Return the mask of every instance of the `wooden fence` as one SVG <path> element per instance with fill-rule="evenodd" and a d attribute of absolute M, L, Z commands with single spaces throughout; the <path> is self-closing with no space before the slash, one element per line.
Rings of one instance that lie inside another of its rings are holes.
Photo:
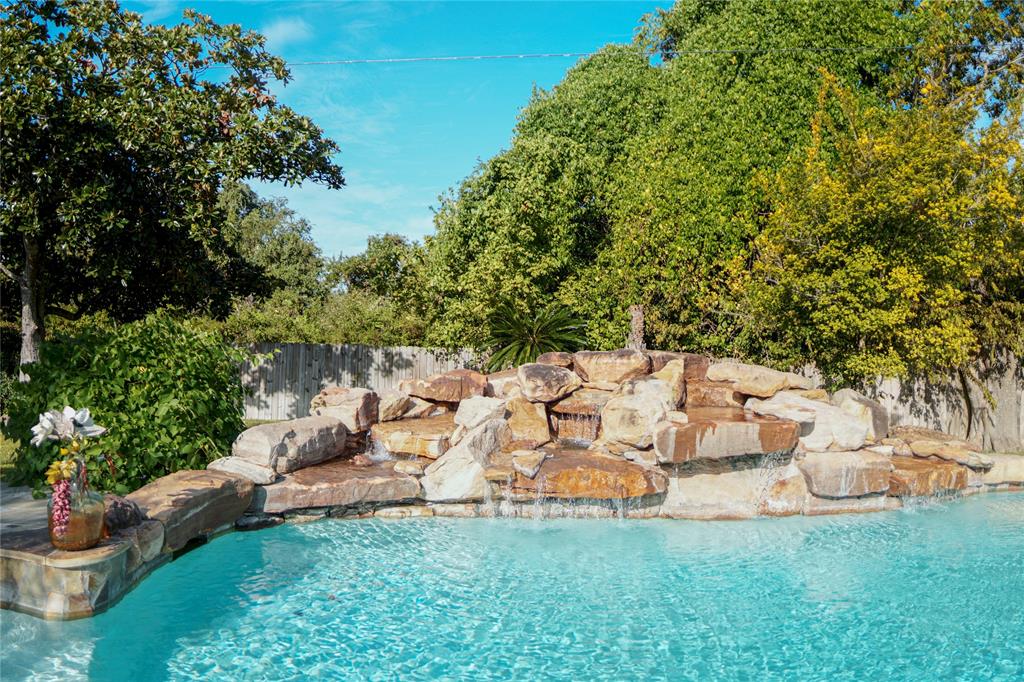
<path fill-rule="evenodd" d="M 245 404 L 245 419 L 277 420 L 308 416 L 310 399 L 327 386 L 353 386 L 371 388 L 380 392 L 396 387 L 402 379 L 419 378 L 466 366 L 471 357 L 467 352 L 451 358 L 424 348 L 412 347 L 372 347 L 360 345 L 292 344 L 264 343 L 252 346 L 253 350 L 263 354 L 273 353 L 272 357 L 256 365 L 245 365 L 242 369 L 242 384 L 251 390 Z"/>

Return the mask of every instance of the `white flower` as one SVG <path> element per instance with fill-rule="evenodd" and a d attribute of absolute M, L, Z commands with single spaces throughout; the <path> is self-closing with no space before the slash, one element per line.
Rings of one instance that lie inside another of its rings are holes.
<path fill-rule="evenodd" d="M 61 412 L 52 410 L 40 415 L 38 424 L 31 429 L 33 436 L 30 442 L 37 447 L 47 440 L 70 441 L 77 437 L 85 438 L 99 436 L 106 432 L 106 428 L 96 425 L 93 421 L 88 409 L 77 410 L 67 405 Z"/>
<path fill-rule="evenodd" d="M 86 407 L 75 412 L 73 419 L 78 435 L 85 437 L 92 437 L 99 436 L 106 432 L 106 428 L 96 425 L 93 421 L 90 412 Z"/>
<path fill-rule="evenodd" d="M 55 425 L 51 416 L 53 413 L 52 411 L 39 415 L 39 420 L 36 426 L 32 427 L 31 431 L 33 436 L 30 442 L 32 445 L 38 447 L 45 441 L 51 439 L 57 440 L 53 433 Z"/>
<path fill-rule="evenodd" d="M 67 405 L 60 414 L 52 410 L 50 414 L 54 415 L 54 430 L 59 440 L 64 441 L 71 441 L 75 435 L 75 425 L 74 420 L 75 410 Z"/>

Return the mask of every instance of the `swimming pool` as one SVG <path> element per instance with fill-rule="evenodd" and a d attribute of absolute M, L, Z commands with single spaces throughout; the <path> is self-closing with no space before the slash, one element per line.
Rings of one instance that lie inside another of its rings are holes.
<path fill-rule="evenodd" d="M 160 569 L 109 611 L 89 620 L 46 622 L 3 611 L 3 680 L 324 679 L 818 679 L 841 680 L 888 679 L 1024 680 L 1024 493 L 1003 493 L 879 514 L 728 522 L 462 519 L 327 521 L 224 536 Z"/>

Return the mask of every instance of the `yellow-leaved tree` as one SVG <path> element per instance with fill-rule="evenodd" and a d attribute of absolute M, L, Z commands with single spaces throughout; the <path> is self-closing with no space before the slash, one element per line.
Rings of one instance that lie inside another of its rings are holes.
<path fill-rule="evenodd" d="M 921 71 L 910 95 L 884 102 L 859 97 L 825 72 L 809 145 L 773 176 L 764 178 L 770 202 L 764 213 L 764 226 L 747 261 L 733 263 L 739 308 L 746 321 L 742 345 L 753 356 L 782 365 L 811 360 L 833 381 L 850 381 L 878 375 L 903 376 L 965 367 L 977 354 L 1002 346 L 1020 351 L 1024 341 L 1024 182 L 1022 175 L 1022 96 L 1010 96 L 995 113 L 986 103 L 1001 74 L 993 72 L 965 86 L 961 78 L 951 87 L 948 68 Z"/>

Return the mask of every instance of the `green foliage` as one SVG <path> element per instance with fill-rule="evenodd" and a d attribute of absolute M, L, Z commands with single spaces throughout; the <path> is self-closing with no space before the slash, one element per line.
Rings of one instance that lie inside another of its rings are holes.
<path fill-rule="evenodd" d="M 766 247 L 757 240 L 774 210 L 810 226 L 820 219 L 821 205 L 795 198 L 800 180 L 790 180 L 788 204 L 779 203 L 779 187 L 768 181 L 811 144 L 823 76 L 827 72 L 855 108 L 891 111 L 897 126 L 956 114 L 965 87 L 981 95 L 944 139 L 970 144 L 981 112 L 1006 119 L 1020 100 L 1024 22 L 1020 0 L 909 3 L 899 0 L 762 2 L 758 0 L 692 0 L 647 17 L 634 46 L 608 48 L 577 65 L 553 91 L 536 93 L 522 115 L 510 148 L 485 163 L 443 202 L 436 218 L 437 236 L 427 242 L 427 288 L 432 294 L 430 339 L 447 347 L 483 346 L 488 320 L 503 301 L 520 300 L 525 309 L 538 309 L 555 300 L 585 319 L 589 347 L 618 348 L 628 338 L 630 305 L 644 306 L 647 342 L 653 346 L 759 358 L 782 364 L 820 361 L 844 376 L 882 371 L 904 372 L 934 363 L 956 365 L 1008 327 L 1019 290 L 1007 277 L 987 277 L 984 292 L 972 294 L 973 341 L 949 332 L 950 317 L 933 340 L 955 351 L 921 354 L 920 344 L 896 343 L 866 351 L 842 368 L 836 362 L 844 342 L 862 343 L 850 324 L 832 339 L 830 354 L 821 353 L 821 320 L 860 317 L 861 308 L 779 297 L 767 306 L 764 291 L 747 292 L 743 273 Z M 943 209 L 942 192 L 918 192 L 914 173 L 939 188 L 943 174 L 962 162 L 952 157 L 932 168 L 920 168 L 920 139 L 905 134 L 891 138 L 886 197 L 917 196 L 922 220 Z M 899 250 L 899 213 L 875 213 L 880 228 L 872 247 L 880 254 Z M 1016 168 L 1018 155 L 998 152 L 989 143 L 966 166 L 988 178 L 1001 163 Z M 959 239 L 977 252 L 995 233 L 972 216 L 961 226 Z M 1018 272 L 1017 255 L 1009 246 L 994 249 L 985 267 L 992 272 Z M 868 220 L 870 187 L 857 188 L 853 171 L 829 167 L 844 177 L 851 200 L 864 199 L 862 221 Z M 880 335 L 906 323 L 908 336 L 936 329 L 906 318 L 870 323 Z M 948 257 L 944 239 L 922 241 L 920 258 L 939 262 Z M 889 266 L 865 269 L 858 285 L 885 289 Z M 953 301 L 924 297 L 915 304 L 920 309 Z M 1006 191 L 1019 198 L 1019 178 L 1008 178 Z M 949 185 L 964 201 L 977 195 Z M 797 327 L 784 334 L 777 326 L 783 320 Z M 999 214 L 1013 226 L 1014 212 Z M 785 229 L 779 226 L 773 239 L 784 239 Z"/>
<path fill-rule="evenodd" d="M 942 368 L 964 366 L 983 349 L 1006 344 L 1019 352 L 1024 342 L 1024 224 L 1021 101 L 1009 103 L 1004 115 L 979 131 L 974 130 L 985 93 L 962 91 L 955 106 L 945 106 L 947 90 L 941 73 L 926 84 L 919 106 L 906 109 L 862 105 L 827 75 L 810 145 L 772 179 L 766 226 L 757 239 L 754 266 L 738 278 L 746 297 L 740 309 L 748 318 L 742 342 L 782 365 L 810 359 L 829 377 L 847 381 L 865 376 L 923 374 Z"/>
<path fill-rule="evenodd" d="M 310 237 L 311 225 L 304 219 L 298 218 L 288 206 L 285 199 L 262 199 L 246 184 L 237 181 L 225 183 L 218 199 L 218 206 L 226 217 L 222 230 L 225 241 L 250 266 L 249 271 L 253 276 L 253 281 L 243 283 L 242 290 L 257 296 L 264 296 L 278 289 L 288 289 L 309 297 L 323 297 L 330 288 L 326 279 L 326 265 L 318 248 Z"/>
<path fill-rule="evenodd" d="M 156 312 L 139 321 L 45 342 L 39 362 L 27 367 L 32 381 L 16 385 L 4 436 L 26 444 L 40 413 L 67 405 L 90 409 L 96 422 L 110 430 L 105 436 L 91 441 L 89 456 L 104 456 L 110 467 L 91 470 L 90 484 L 102 490 L 124 492 L 138 488 L 153 479 L 181 469 L 201 469 L 212 460 L 228 453 L 232 441 L 242 428 L 243 391 L 238 367 L 248 354 L 225 345 L 217 335 L 199 330 L 194 323 L 179 321 L 167 312 Z M 52 447 L 22 446 L 10 479 L 17 484 L 40 485 L 44 471 L 56 454 Z"/>
<path fill-rule="evenodd" d="M 558 305 L 550 305 L 540 310 L 524 313 L 512 305 L 503 304 L 495 312 L 490 321 L 490 333 L 486 347 L 491 353 L 487 365 L 490 372 L 535 361 L 538 356 L 545 352 L 568 351 L 578 350 L 585 341 L 583 333 L 584 325 L 570 310 Z"/>
<path fill-rule="evenodd" d="M 267 342 L 288 343 L 363 344 L 377 346 L 422 345 L 425 322 L 417 311 L 392 298 L 359 291 L 332 293 L 321 299 L 308 299 L 294 291 L 280 290 L 264 301 L 259 302 L 243 300 L 238 302 L 232 314 L 221 323 L 211 322 L 211 327 L 217 329 L 228 342 L 242 344 Z"/>
<path fill-rule="evenodd" d="M 339 149 L 312 121 L 274 100 L 268 82 L 290 79 L 283 61 L 267 52 L 263 36 L 234 25 L 221 25 L 189 9 L 180 25 L 145 24 L 139 14 L 124 11 L 114 1 L 28 0 L 8 4 L 0 17 L 0 88 L 3 94 L 0 123 L 0 261 L 7 270 L 21 274 L 32 303 L 32 316 L 39 324 L 54 308 L 79 314 L 108 309 L 116 320 L 134 319 L 159 306 L 171 304 L 223 314 L 253 276 L 220 229 L 225 213 L 217 201 L 222 180 L 247 178 L 294 184 L 308 179 L 336 188 L 343 186 L 342 171 L 331 159 Z M 4 297 L 5 310 L 11 314 L 12 296 Z"/>
<path fill-rule="evenodd" d="M 384 234 L 370 237 L 365 251 L 361 254 L 342 258 L 332 264 L 332 273 L 348 291 L 357 291 L 381 297 L 387 297 L 400 301 L 410 301 L 418 297 L 422 289 L 423 247 L 398 234 Z"/>

